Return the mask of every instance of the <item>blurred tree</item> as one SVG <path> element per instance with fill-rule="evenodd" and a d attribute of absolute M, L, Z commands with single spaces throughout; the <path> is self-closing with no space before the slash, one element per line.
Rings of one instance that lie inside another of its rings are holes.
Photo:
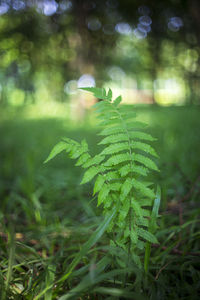
<path fill-rule="evenodd" d="M 153 100 L 157 80 L 165 76 L 169 78 L 174 76 L 184 78 L 189 103 L 198 103 L 200 71 L 199 63 L 200 55 L 200 2 L 196 0 L 165 0 L 161 1 L 155 0 L 150 1 L 128 0 L 104 0 L 100 1 L 90 0 L 83 1 L 79 0 L 39 0 L 17 1 L 5 0 L 0 2 L 0 92 L 0 104 L 8 103 L 10 94 L 14 88 L 22 90 L 24 94 L 23 98 L 24 103 L 38 101 L 37 91 L 44 85 L 55 100 L 63 101 L 67 98 L 64 89 L 65 83 L 71 80 L 77 80 L 82 74 L 89 74 L 95 77 L 97 86 L 103 85 L 106 80 L 110 80 L 109 67 L 117 66 L 130 76 L 136 79 L 138 88 L 143 89 L 147 86 L 153 91 Z"/>

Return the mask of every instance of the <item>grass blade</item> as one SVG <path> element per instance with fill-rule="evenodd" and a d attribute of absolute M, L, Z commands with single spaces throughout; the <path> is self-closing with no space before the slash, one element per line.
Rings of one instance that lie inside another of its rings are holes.
<path fill-rule="evenodd" d="M 70 276 L 74 269 L 82 258 L 89 250 L 101 237 L 109 225 L 116 212 L 116 207 L 109 216 L 107 216 L 97 229 L 91 236 L 89 240 L 84 244 L 81 250 L 73 260 L 69 266 L 66 272 L 56 283 L 60 283 L 64 281 Z M 37 300 L 41 298 L 47 291 L 53 287 L 53 284 L 51 284 L 48 286 L 33 299 L 36 300 Z"/>
<path fill-rule="evenodd" d="M 149 228 L 148 228 L 150 233 L 154 233 L 155 230 L 157 225 L 156 226 L 156 221 L 158 216 L 159 206 L 160 208 L 161 190 L 159 186 L 157 188 L 156 194 L 156 198 L 155 198 L 153 207 L 150 221 Z M 145 273 L 147 274 L 149 267 L 149 262 L 151 250 L 151 243 L 149 242 L 146 243 L 145 252 L 144 265 Z"/>

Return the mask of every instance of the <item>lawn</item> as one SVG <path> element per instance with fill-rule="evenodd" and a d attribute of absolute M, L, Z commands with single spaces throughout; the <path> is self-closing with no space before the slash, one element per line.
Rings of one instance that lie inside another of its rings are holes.
<path fill-rule="evenodd" d="M 159 223 L 156 236 L 161 244 L 152 246 L 149 275 L 144 276 L 143 271 L 133 264 L 127 267 L 123 260 L 123 253 L 114 254 L 109 245 L 109 237 L 100 226 L 101 234 L 97 240 L 94 233 L 97 227 L 104 223 L 100 207 L 96 208 L 96 201 L 92 194 L 91 184 L 80 185 L 83 173 L 65 153 L 60 154 L 57 158 L 45 165 L 43 163 L 53 146 L 64 136 L 79 140 L 86 138 L 94 154 L 97 150 L 99 138 L 95 122 L 87 123 L 80 126 L 72 124 L 62 118 L 30 119 L 23 117 L 8 118 L 0 123 L 0 221 L 0 291 L 2 300 L 9 299 L 143 299 L 200 299 L 200 228 L 199 224 L 200 206 L 200 128 L 199 107 L 176 107 L 138 106 L 136 108 L 139 119 L 145 121 L 149 124 L 147 131 L 158 139 L 153 144 L 160 157 L 157 161 L 161 172 L 153 174 L 151 179 L 160 185 L 162 190 Z M 91 245 L 85 244 L 90 237 Z"/>

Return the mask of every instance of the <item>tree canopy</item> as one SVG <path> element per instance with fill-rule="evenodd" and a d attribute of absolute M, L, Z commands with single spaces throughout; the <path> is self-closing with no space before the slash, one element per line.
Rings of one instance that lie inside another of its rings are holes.
<path fill-rule="evenodd" d="M 1 57 L 0 64 L 1 104 L 7 104 L 14 96 L 19 98 L 22 92 L 24 102 L 34 102 L 41 97 L 36 95 L 43 85 L 55 100 L 64 102 L 68 94 L 73 93 L 79 79 L 83 78 L 79 85 L 95 80 L 97 86 L 101 86 L 110 80 L 121 86 L 124 78 L 129 88 L 136 88 L 142 90 L 152 90 L 152 101 L 161 99 L 166 89 L 175 91 L 182 89 L 178 96 L 190 103 L 198 103 L 200 69 L 199 65 L 200 45 L 200 20 L 199 16 L 200 4 L 198 0 L 165 0 L 161 1 L 155 0 L 150 1 L 126 0 L 104 0 L 100 1 L 88 0 L 84 1 L 78 0 L 71 1 L 67 0 L 58 1 L 52 0 L 35 1 L 3 0 L 0 5 L 0 49 Z M 127 76 L 132 79 L 127 81 Z"/>

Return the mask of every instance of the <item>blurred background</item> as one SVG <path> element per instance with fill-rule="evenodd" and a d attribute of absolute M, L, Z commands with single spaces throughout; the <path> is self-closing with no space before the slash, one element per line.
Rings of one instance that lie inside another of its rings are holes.
<path fill-rule="evenodd" d="M 154 0 L 150 1 L 126 0 L 105 0 L 99 1 L 87 0 L 83 1 L 79 0 L 26 0 L 2 0 L 0 4 L 0 106 L 2 111 L 5 107 L 20 108 L 26 108 L 31 105 L 32 113 L 63 113 L 63 103 L 69 104 L 68 113 L 74 113 L 73 105 L 78 102 L 80 116 L 88 105 L 77 90 L 78 87 L 85 86 L 111 87 L 116 95 L 121 94 L 128 103 L 154 103 L 162 105 L 174 105 L 199 104 L 200 48 L 200 20 L 199 16 L 200 4 L 198 0 Z"/>

